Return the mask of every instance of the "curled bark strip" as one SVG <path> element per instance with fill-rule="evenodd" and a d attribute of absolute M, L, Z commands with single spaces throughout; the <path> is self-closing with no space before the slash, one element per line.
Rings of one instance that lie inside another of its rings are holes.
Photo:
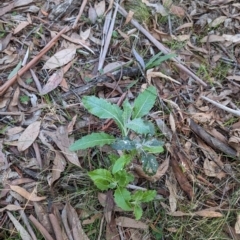
<path fill-rule="evenodd" d="M 237 157 L 237 152 L 233 149 L 227 145 L 215 138 L 205 131 L 202 127 L 197 124 L 192 120 L 190 120 L 190 127 L 192 131 L 208 144 L 213 148 L 214 148 L 224 153 L 229 156 L 234 158 Z"/>
<path fill-rule="evenodd" d="M 10 86 L 14 84 L 15 80 L 16 81 L 18 76 L 22 76 L 22 75 L 36 64 L 45 53 L 49 51 L 56 42 L 61 35 L 67 30 L 67 27 L 65 27 L 40 51 L 38 55 L 33 58 L 29 63 L 20 69 L 16 75 L 15 75 L 1 86 L 0 89 L 0 96 L 2 96 Z"/>

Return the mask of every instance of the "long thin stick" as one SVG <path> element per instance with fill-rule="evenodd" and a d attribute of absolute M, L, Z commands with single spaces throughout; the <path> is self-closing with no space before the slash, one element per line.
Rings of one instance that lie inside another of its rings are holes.
<path fill-rule="evenodd" d="M 134 26 L 146 36 L 157 48 L 165 54 L 169 54 L 170 52 L 171 51 L 164 46 L 158 41 L 144 28 L 139 24 L 136 20 L 132 19 L 131 22 Z M 181 64 L 179 59 L 177 58 L 172 58 L 172 61 L 173 59 L 175 65 L 181 70 L 188 74 L 190 76 L 195 80 L 202 84 L 205 87 L 208 85 L 201 79 L 188 69 L 188 68 Z M 128 14 L 127 13 L 119 4 L 118 7 L 118 11 L 125 17 L 127 17 Z M 117 5 L 116 3 L 115 5 Z"/>
<path fill-rule="evenodd" d="M 88 1 L 89 0 L 84 0 L 81 5 L 80 10 L 79 8 L 79 12 L 74 23 L 72 27 L 74 29 L 76 26 L 81 16 L 86 5 Z"/>
<path fill-rule="evenodd" d="M 67 27 L 65 27 L 40 51 L 38 55 L 33 58 L 28 64 L 20 69 L 16 75 L 15 75 L 1 86 L 0 89 L 0 96 L 2 96 L 7 90 L 10 86 L 14 84 L 14 83 L 17 79 L 18 76 L 21 76 L 27 71 L 34 66 L 45 53 L 49 51 L 56 42 L 61 35 L 67 30 Z"/>
<path fill-rule="evenodd" d="M 225 106 L 217 102 L 216 102 L 209 98 L 204 96 L 201 96 L 201 98 L 207 101 L 220 108 L 221 109 L 233 114 L 234 115 L 238 117 L 240 117 L 240 110 L 235 110 Z"/>

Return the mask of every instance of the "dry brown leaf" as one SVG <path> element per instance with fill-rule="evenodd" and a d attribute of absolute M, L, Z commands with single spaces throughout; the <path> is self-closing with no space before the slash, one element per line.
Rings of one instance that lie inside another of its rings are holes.
<path fill-rule="evenodd" d="M 91 5 L 88 11 L 88 17 L 93 24 L 96 22 L 97 18 L 97 14 L 95 8 L 94 9 Z"/>
<path fill-rule="evenodd" d="M 166 186 L 169 190 L 170 195 L 169 196 L 169 203 L 171 212 L 175 212 L 177 208 L 177 191 L 176 180 L 173 179 L 173 177 L 165 180 L 167 181 L 165 182 Z"/>
<path fill-rule="evenodd" d="M 118 32 L 124 39 L 128 45 L 129 46 L 130 46 L 130 42 L 129 35 L 128 35 L 120 30 L 120 29 L 117 30 Z"/>
<path fill-rule="evenodd" d="M 105 9 L 105 1 L 104 0 L 98 3 L 96 2 L 94 6 L 94 7 L 96 11 L 97 16 L 99 17 L 103 15 L 104 15 Z"/>
<path fill-rule="evenodd" d="M 106 65 L 103 70 L 103 73 L 107 73 L 118 69 L 126 63 L 121 61 L 115 61 L 117 62 L 112 62 Z"/>
<path fill-rule="evenodd" d="M 67 127 L 67 130 L 68 134 L 71 134 L 73 130 L 73 128 L 76 122 L 77 116 L 78 115 L 75 115 L 70 122 Z"/>
<path fill-rule="evenodd" d="M 24 22 L 20 22 L 16 28 L 14 30 L 13 34 L 17 34 L 19 32 L 31 23 L 27 22 L 29 21 L 22 21 Z"/>
<path fill-rule="evenodd" d="M 187 43 L 187 45 L 194 51 L 201 52 L 205 54 L 208 54 L 208 51 L 206 49 L 194 46 L 189 40 Z"/>
<path fill-rule="evenodd" d="M 151 83 L 151 79 L 154 77 L 161 77 L 169 80 L 177 84 L 181 85 L 181 83 L 166 75 L 161 72 L 153 72 L 153 69 L 149 69 L 147 72 L 147 79 L 149 84 Z"/>
<path fill-rule="evenodd" d="M 220 180 L 224 177 L 227 175 L 223 172 L 222 171 L 220 167 L 219 169 L 219 167 L 214 161 L 210 161 L 207 157 L 204 161 L 204 171 L 207 176 L 212 177 L 216 177 L 220 179 Z"/>
<path fill-rule="evenodd" d="M 9 166 L 9 164 L 8 164 L 6 156 L 3 152 L 3 144 L 1 140 L 0 142 L 0 170 L 6 170 Z"/>
<path fill-rule="evenodd" d="M 169 120 L 172 132 L 175 133 L 176 131 L 176 127 L 174 118 L 172 113 L 170 113 L 169 118 Z"/>
<path fill-rule="evenodd" d="M 20 235 L 22 239 L 27 240 L 32 240 L 31 236 L 29 234 L 25 229 L 15 217 L 9 212 L 7 212 L 7 214 L 10 219 Z"/>
<path fill-rule="evenodd" d="M 33 2 L 33 0 L 15 0 L 15 5 L 14 3 L 15 7 L 19 7 L 27 5 Z"/>
<path fill-rule="evenodd" d="M 98 195 L 98 200 L 101 205 L 105 208 L 106 207 L 106 203 L 107 195 L 99 192 Z M 116 212 L 122 212 L 124 211 L 120 208 L 116 206 L 114 208 L 115 213 Z"/>
<path fill-rule="evenodd" d="M 32 193 L 30 193 L 23 188 L 18 186 L 10 185 L 11 190 L 15 191 L 16 192 L 20 195 L 26 199 L 30 201 L 41 201 L 45 199 L 47 198 L 45 197 L 39 197 L 34 193 L 35 189 Z"/>
<path fill-rule="evenodd" d="M 116 223 L 118 226 L 130 228 L 143 229 L 148 229 L 148 225 L 140 221 L 137 221 L 137 220 L 126 217 L 120 217 L 116 218 Z"/>
<path fill-rule="evenodd" d="M 206 123 L 211 121 L 213 117 L 212 114 L 213 113 L 195 113 L 192 115 L 192 119 L 195 121 L 199 123 Z"/>
<path fill-rule="evenodd" d="M 18 84 L 22 87 L 30 91 L 35 92 L 39 92 L 37 90 L 24 82 L 21 77 L 18 77 L 17 80 Z"/>
<path fill-rule="evenodd" d="M 170 8 L 170 12 L 175 15 L 179 17 L 184 17 L 185 15 L 185 10 L 181 7 L 177 6 L 173 4 L 172 4 Z"/>
<path fill-rule="evenodd" d="M 109 240 L 120 240 L 119 228 L 118 230 L 115 219 L 112 216 L 110 223 L 106 224 L 106 236 L 105 234 L 106 238 L 104 239 Z"/>
<path fill-rule="evenodd" d="M 59 70 L 54 73 L 50 77 L 48 80 L 48 81 L 45 86 L 44 85 L 40 93 L 42 95 L 44 95 L 50 92 L 59 86 L 59 85 L 62 81 L 63 77 L 63 72 L 61 69 Z"/>
<path fill-rule="evenodd" d="M 13 95 L 12 100 L 10 104 L 10 106 L 17 106 L 19 101 L 20 90 L 19 87 L 17 87 Z"/>
<path fill-rule="evenodd" d="M 226 4 L 231 2 L 235 0 L 212 0 L 208 2 L 210 3 L 208 4 L 213 5 L 219 5 L 220 6 L 222 4 Z"/>
<path fill-rule="evenodd" d="M 240 214 L 237 214 L 237 219 L 235 224 L 235 228 L 234 226 L 236 234 L 240 234 Z"/>
<path fill-rule="evenodd" d="M 95 222 L 95 220 L 102 218 L 102 213 L 97 213 L 95 214 L 89 218 L 86 219 L 82 221 L 82 224 L 85 225 L 91 224 Z"/>
<path fill-rule="evenodd" d="M 134 14 L 134 12 L 130 10 L 129 11 L 125 21 L 124 25 L 128 24 L 132 19 Z"/>
<path fill-rule="evenodd" d="M 82 31 L 80 32 L 80 36 L 83 40 L 87 40 L 89 37 L 91 33 L 91 28 L 86 29 L 88 30 Z"/>
<path fill-rule="evenodd" d="M 133 240 L 145 239 L 144 236 L 144 234 L 142 233 L 140 233 L 140 231 L 136 229 L 128 229 L 128 230 L 130 233 L 131 234 L 130 239 Z"/>
<path fill-rule="evenodd" d="M 222 36 L 211 34 L 213 35 L 206 36 L 203 38 L 202 38 L 200 42 L 204 43 L 205 42 L 210 42 L 208 43 L 217 42 L 224 42 L 225 40 L 226 39 Z"/>
<path fill-rule="evenodd" d="M 52 173 L 50 174 L 52 174 L 50 184 L 51 186 L 58 178 L 59 180 L 59 178 L 61 174 L 61 172 L 63 172 L 66 166 L 66 161 L 60 152 L 56 151 L 55 152 L 55 157 L 53 163 Z"/>
<path fill-rule="evenodd" d="M 68 136 L 67 127 L 61 126 L 57 129 L 57 132 L 43 131 L 44 134 L 46 134 L 51 137 L 54 142 L 55 142 L 59 149 L 61 149 L 61 150 L 68 161 L 75 165 L 79 167 L 81 167 L 76 152 L 71 152 L 69 149 L 70 144 Z"/>
<path fill-rule="evenodd" d="M 47 209 L 43 203 L 37 202 L 33 202 L 35 212 L 36 216 L 37 214 L 38 220 L 43 226 L 47 231 L 47 232 L 51 234 L 53 231 L 49 218 L 49 216 L 47 210 Z"/>
<path fill-rule="evenodd" d="M 177 217 L 188 216 L 192 216 L 195 214 L 189 213 L 185 213 L 181 211 L 177 211 L 173 212 L 167 213 L 168 215 Z"/>
<path fill-rule="evenodd" d="M 7 34 L 4 38 L 0 39 L 0 51 L 3 51 L 8 45 L 11 39 L 12 35 L 12 33 L 8 33 L 10 34 Z"/>
<path fill-rule="evenodd" d="M 234 75 L 232 76 L 225 77 L 230 80 L 240 81 L 240 76 L 238 75 Z"/>
<path fill-rule="evenodd" d="M 6 13 L 10 11 L 14 8 L 15 4 L 14 2 L 10 2 L 9 4 L 8 2 L 8 5 L 4 7 L 0 8 L 0 16 L 2 16 Z"/>
<path fill-rule="evenodd" d="M 177 217 L 188 216 L 199 216 L 203 217 L 212 218 L 223 217 L 224 215 L 218 212 L 217 212 L 210 210 L 200 210 L 202 211 L 198 211 L 193 213 L 186 213 L 179 211 L 178 211 L 171 213 L 166 213 L 169 215 Z"/>
<path fill-rule="evenodd" d="M 6 210 L 11 211 L 17 211 L 22 209 L 22 207 L 16 205 L 10 204 L 5 207 L 3 208 L 0 208 L 0 212 L 2 212 Z"/>
<path fill-rule="evenodd" d="M 44 64 L 43 69 L 54 69 L 62 66 L 68 63 L 72 60 L 74 59 L 76 52 L 76 48 L 69 48 L 62 50 L 56 53 Z"/>
<path fill-rule="evenodd" d="M 232 35 L 223 34 L 222 37 L 227 41 L 234 43 L 236 43 L 240 41 L 240 34 Z"/>
<path fill-rule="evenodd" d="M 198 211 L 193 214 L 199 216 L 203 217 L 212 218 L 223 217 L 224 215 L 219 212 L 217 212 L 210 210 L 200 210 L 202 211 Z"/>
<path fill-rule="evenodd" d="M 227 18 L 226 16 L 221 16 L 213 20 L 210 24 L 211 27 L 216 27 L 220 24 L 224 22 Z"/>
<path fill-rule="evenodd" d="M 34 142 L 38 135 L 39 134 L 41 122 L 40 121 L 36 121 L 28 126 L 22 134 L 18 140 L 18 151 L 20 151 L 20 152 L 25 150 Z"/>
<path fill-rule="evenodd" d="M 185 23 L 179 26 L 176 30 L 176 31 L 181 30 L 187 28 L 191 28 L 193 26 L 193 22 L 188 22 L 190 23 Z"/>
<path fill-rule="evenodd" d="M 83 230 L 82 226 L 77 213 L 73 207 L 68 203 L 65 206 L 67 212 L 67 216 L 68 220 L 73 236 L 73 238 L 77 240 L 77 239 L 82 240 L 89 240 L 88 236 L 87 236 Z"/>

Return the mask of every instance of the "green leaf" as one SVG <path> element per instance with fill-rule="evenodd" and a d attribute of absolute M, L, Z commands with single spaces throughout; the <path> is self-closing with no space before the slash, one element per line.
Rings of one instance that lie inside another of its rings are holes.
<path fill-rule="evenodd" d="M 174 57 L 176 57 L 176 54 L 167 54 L 163 56 L 160 57 L 161 53 L 162 54 L 161 52 L 159 53 L 150 59 L 149 62 L 146 63 L 146 69 L 155 68 L 153 67 L 159 66 L 162 62 Z"/>
<path fill-rule="evenodd" d="M 139 190 L 135 192 L 132 196 L 132 201 L 133 199 L 135 203 L 146 202 L 152 201 L 155 197 L 156 195 L 156 191 L 154 190 L 150 190 L 142 191 L 144 190 Z"/>
<path fill-rule="evenodd" d="M 151 201 L 156 197 L 157 193 L 155 190 L 148 190 L 143 192 L 142 200 L 140 201 L 145 202 L 150 202 Z"/>
<path fill-rule="evenodd" d="M 126 189 L 121 187 L 118 187 L 115 191 L 114 195 L 114 199 L 118 207 L 119 207 L 126 211 L 131 211 L 132 209 L 132 208 L 129 201 L 131 200 L 131 196 L 130 192 Z"/>
<path fill-rule="evenodd" d="M 108 134 L 104 133 L 92 133 L 92 134 L 85 136 L 78 140 L 73 143 L 69 148 L 72 151 L 76 151 L 81 149 L 85 149 L 96 146 L 102 146 L 104 145 L 113 143 L 115 140 L 116 139 L 112 136 Z"/>
<path fill-rule="evenodd" d="M 114 188 L 113 184 L 112 183 L 116 182 L 112 176 L 111 172 L 105 169 L 97 169 L 95 170 L 87 173 L 96 186 L 101 190 L 106 190 L 110 188 Z"/>
<path fill-rule="evenodd" d="M 164 142 L 160 141 L 159 141 L 156 139 L 151 139 L 151 140 L 144 142 L 142 147 L 143 149 L 144 150 L 150 153 L 160 153 L 164 151 L 163 144 L 164 146 Z"/>
<path fill-rule="evenodd" d="M 9 75 L 7 79 L 9 80 L 10 79 L 15 76 L 21 67 L 22 62 L 21 60 L 18 64 L 12 71 Z"/>
<path fill-rule="evenodd" d="M 143 146 L 143 148 L 142 146 L 143 150 L 148 152 L 149 153 L 160 153 L 164 152 L 164 148 L 161 146 Z"/>
<path fill-rule="evenodd" d="M 134 205 L 134 211 L 135 219 L 138 220 L 142 217 L 143 211 L 140 205 L 139 204 L 135 204 L 137 205 Z"/>
<path fill-rule="evenodd" d="M 84 106 L 89 112 L 98 117 L 102 119 L 106 119 L 111 118 L 109 119 L 114 119 L 116 123 L 123 133 L 124 131 L 123 121 L 122 114 L 123 116 L 123 112 L 116 104 L 112 104 L 107 101 L 107 100 L 93 96 L 84 96 L 82 100 Z"/>
<path fill-rule="evenodd" d="M 135 143 L 134 141 L 127 139 L 129 138 L 125 138 L 123 139 L 117 140 L 112 144 L 111 145 L 112 148 L 116 150 L 132 150 L 136 148 Z"/>
<path fill-rule="evenodd" d="M 136 118 L 132 120 L 133 121 L 128 122 L 126 126 L 137 133 L 142 134 L 146 134 L 150 133 L 151 130 L 149 125 L 145 123 L 146 122 L 142 119 L 140 118 Z"/>
<path fill-rule="evenodd" d="M 150 86 L 141 93 L 140 92 L 139 96 L 135 99 L 134 104 L 132 116 L 133 119 L 142 117 L 143 116 L 149 113 L 149 112 L 154 105 L 157 95 L 157 91 L 155 87 L 154 86 Z"/>
<path fill-rule="evenodd" d="M 154 175 L 156 172 L 158 168 L 158 165 L 159 167 L 157 160 L 156 162 L 156 157 L 154 155 L 147 153 L 148 154 L 144 154 L 141 156 L 141 160 L 143 165 L 143 170 L 149 175 Z"/>
<path fill-rule="evenodd" d="M 131 160 L 131 156 L 126 154 L 123 155 L 118 159 L 117 160 L 114 164 L 112 169 L 112 173 L 114 174 L 121 170 L 123 170 L 124 166 L 128 164 L 128 162 L 129 164 Z"/>
<path fill-rule="evenodd" d="M 114 178 L 117 183 L 120 187 L 125 187 L 131 182 L 135 179 L 134 178 L 132 174 L 126 172 L 126 170 L 122 169 L 124 170 L 118 171 L 118 172 L 114 174 Z"/>
<path fill-rule="evenodd" d="M 123 118 L 124 124 L 128 123 L 128 122 L 130 119 L 132 112 L 133 108 L 127 99 L 123 102 Z"/>

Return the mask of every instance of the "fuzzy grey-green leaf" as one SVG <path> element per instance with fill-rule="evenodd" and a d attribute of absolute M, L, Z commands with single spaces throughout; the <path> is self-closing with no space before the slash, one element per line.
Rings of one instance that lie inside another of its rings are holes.
<path fill-rule="evenodd" d="M 72 151 L 76 151 L 82 149 L 86 149 L 92 147 L 98 146 L 102 146 L 104 145 L 113 143 L 115 140 L 116 139 L 112 136 L 108 134 L 104 133 L 92 133 L 92 134 L 85 136 L 80 139 L 76 141 L 71 145 L 69 149 Z"/>
<path fill-rule="evenodd" d="M 123 116 L 122 118 L 123 112 L 116 104 L 112 104 L 107 101 L 107 100 L 93 96 L 84 96 L 82 100 L 84 106 L 89 112 L 98 117 L 102 119 L 106 119 L 111 118 L 109 119 L 114 119 L 116 123 L 122 131 L 124 130 L 123 121 Z"/>
<path fill-rule="evenodd" d="M 134 102 L 134 106 L 133 110 L 132 119 L 139 118 L 149 113 L 149 112 L 154 105 L 157 95 L 157 91 L 155 87 L 154 86 L 150 86 L 141 93 L 139 95 L 135 100 Z"/>
<path fill-rule="evenodd" d="M 150 129 L 151 130 L 148 124 L 145 124 L 144 120 L 140 118 L 136 118 L 129 122 L 126 126 L 137 133 L 142 134 L 146 134 L 150 133 Z"/>

